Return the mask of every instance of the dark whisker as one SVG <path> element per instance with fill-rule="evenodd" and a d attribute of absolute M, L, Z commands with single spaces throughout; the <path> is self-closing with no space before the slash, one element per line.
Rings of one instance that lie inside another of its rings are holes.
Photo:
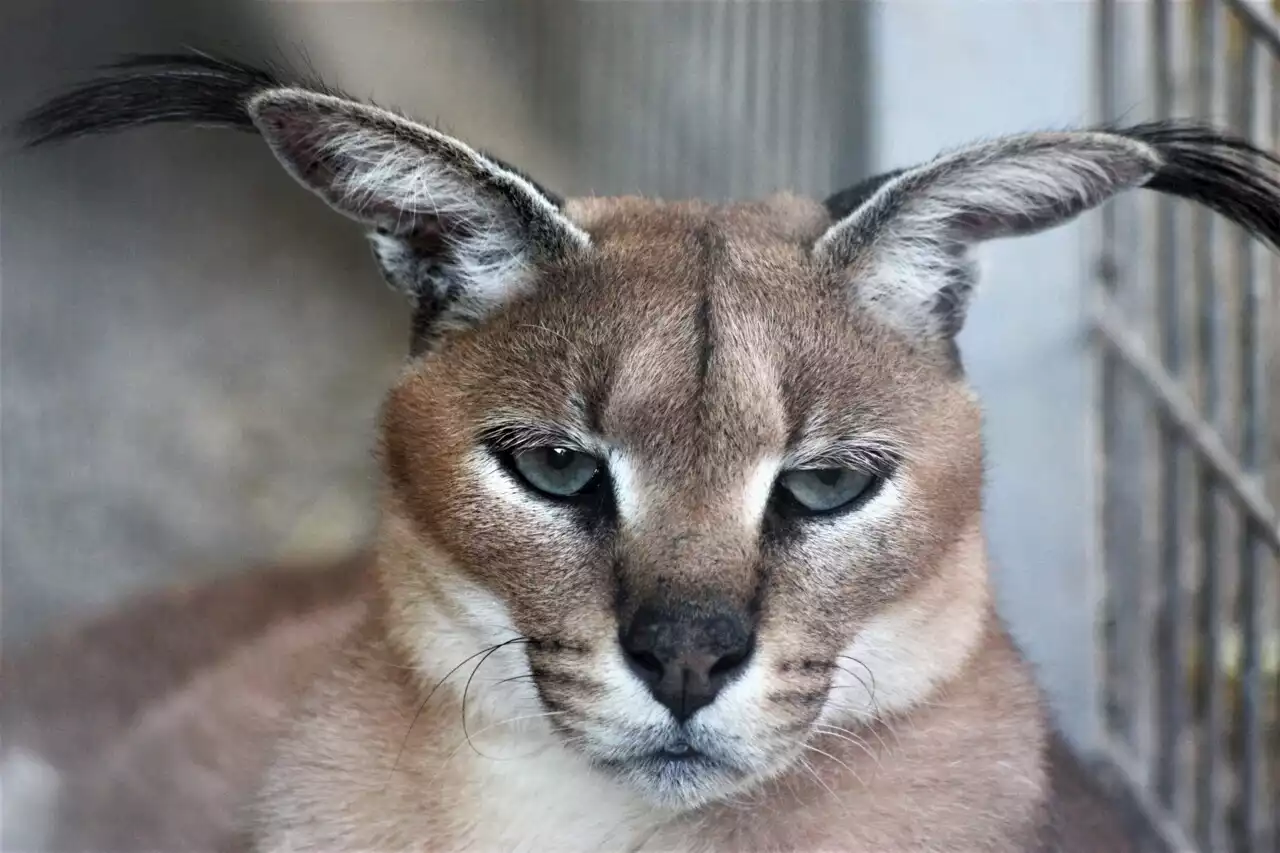
<path fill-rule="evenodd" d="M 505 647 L 517 642 L 531 642 L 528 637 L 518 637 L 493 646 L 483 655 L 468 678 L 462 696 L 461 706 L 462 725 L 466 742 L 476 754 L 485 757 L 473 744 L 468 729 L 466 712 L 469 689 L 477 673 L 490 656 Z"/>
<path fill-rule="evenodd" d="M 452 669 L 433 686 L 419 706 L 401 743 L 391 769 L 391 774 L 395 773 L 405 750 L 409 739 L 416 724 L 431 699 L 444 683 L 470 661 L 483 655 L 486 657 L 498 649 L 517 642 L 530 642 L 528 637 L 517 637 L 480 651 L 466 658 Z M 464 710 L 465 708 L 465 689 L 464 691 Z"/>
<path fill-rule="evenodd" d="M 837 658 L 851 661 L 861 667 L 866 671 L 870 682 L 870 686 L 854 673 L 843 667 L 839 667 L 840 669 L 856 679 L 868 692 L 873 715 L 879 718 L 879 713 L 878 704 L 876 698 L 876 684 L 874 674 L 870 667 L 860 660 L 846 655 L 841 655 Z"/>

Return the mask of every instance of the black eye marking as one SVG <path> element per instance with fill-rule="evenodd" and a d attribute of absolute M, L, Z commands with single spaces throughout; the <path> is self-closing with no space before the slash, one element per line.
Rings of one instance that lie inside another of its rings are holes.
<path fill-rule="evenodd" d="M 610 536 L 616 521 L 614 489 L 606 464 L 599 458 L 575 447 L 569 441 L 545 440 L 537 444 L 521 440 L 517 431 L 514 436 L 501 434 L 481 436 L 482 445 L 513 479 L 534 497 L 574 512 L 583 528 L 593 535 Z"/>
<path fill-rule="evenodd" d="M 782 471 L 776 479 L 767 506 L 761 529 L 762 541 L 767 548 L 784 549 L 810 525 L 828 521 L 857 511 L 880 493 L 885 484 L 895 476 L 901 463 L 900 451 L 887 447 L 873 447 L 857 442 L 837 442 L 828 447 L 822 458 Z"/>

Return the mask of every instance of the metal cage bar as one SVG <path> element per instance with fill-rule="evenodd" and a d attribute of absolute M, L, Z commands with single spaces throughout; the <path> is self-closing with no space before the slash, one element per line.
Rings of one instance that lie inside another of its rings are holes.
<path fill-rule="evenodd" d="M 1100 611 L 1107 757 L 1169 850 L 1269 853 L 1280 851 L 1280 519 L 1275 502 L 1280 481 L 1279 389 L 1280 342 L 1273 340 L 1277 264 L 1240 230 L 1180 201 L 1115 201 L 1103 211 L 1092 315 L 1098 380 L 1101 512 L 1098 520 L 1105 591 Z M 1098 0 L 1099 109 L 1104 120 L 1134 120 L 1137 106 L 1154 118 L 1192 114 L 1221 123 L 1274 151 L 1280 134 L 1280 5 L 1244 0 L 1146 0 L 1142 4 Z"/>

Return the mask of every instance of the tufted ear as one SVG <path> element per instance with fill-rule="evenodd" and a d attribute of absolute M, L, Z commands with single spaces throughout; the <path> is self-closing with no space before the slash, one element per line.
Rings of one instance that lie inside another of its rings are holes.
<path fill-rule="evenodd" d="M 341 213 L 368 226 L 376 258 L 387 281 L 415 305 L 415 346 L 422 349 L 446 329 L 474 324 L 530 285 L 540 265 L 588 246 L 588 236 L 561 213 L 559 200 L 507 165 L 433 129 L 376 106 L 361 103 L 317 84 L 285 85 L 271 72 L 200 55 L 140 57 L 113 66 L 112 72 L 46 104 L 28 116 L 22 127 L 34 143 L 148 123 L 183 122 L 258 131 L 291 175 Z"/>
<path fill-rule="evenodd" d="M 1196 201 L 1222 214 L 1275 247 L 1280 246 L 1280 161 L 1240 139 L 1195 124 L 1160 122 L 1113 130 L 1038 133 L 1004 138 L 962 149 L 927 163 L 872 178 L 826 200 L 834 222 L 812 247 L 816 256 L 846 271 L 857 299 L 886 322 L 912 337 L 938 340 L 947 346 L 961 328 L 976 279 L 969 247 L 986 240 L 1030 234 L 1062 224 L 1123 191 L 1140 187 Z"/>
<path fill-rule="evenodd" d="M 370 237 L 385 279 L 415 303 L 420 318 L 438 328 L 475 323 L 529 284 L 538 265 L 589 245 L 587 235 L 561 214 L 554 200 L 524 177 L 453 138 L 389 112 L 332 95 L 295 88 L 268 90 L 248 100 L 247 112 L 272 149 L 294 177 L 342 213 L 373 227 Z"/>

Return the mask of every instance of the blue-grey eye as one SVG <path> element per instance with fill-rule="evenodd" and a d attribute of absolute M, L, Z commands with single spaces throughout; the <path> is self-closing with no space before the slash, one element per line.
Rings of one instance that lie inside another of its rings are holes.
<path fill-rule="evenodd" d="M 852 502 L 865 493 L 876 481 L 875 476 L 861 471 L 843 468 L 813 468 L 788 471 L 781 476 L 778 484 L 804 509 L 814 513 L 829 512 L 840 508 Z"/>
<path fill-rule="evenodd" d="M 540 491 L 556 497 L 571 497 L 583 491 L 595 481 L 600 469 L 599 460 L 588 454 L 568 448 L 556 446 L 545 446 L 514 452 L 511 457 L 514 468 L 529 484 Z"/>

